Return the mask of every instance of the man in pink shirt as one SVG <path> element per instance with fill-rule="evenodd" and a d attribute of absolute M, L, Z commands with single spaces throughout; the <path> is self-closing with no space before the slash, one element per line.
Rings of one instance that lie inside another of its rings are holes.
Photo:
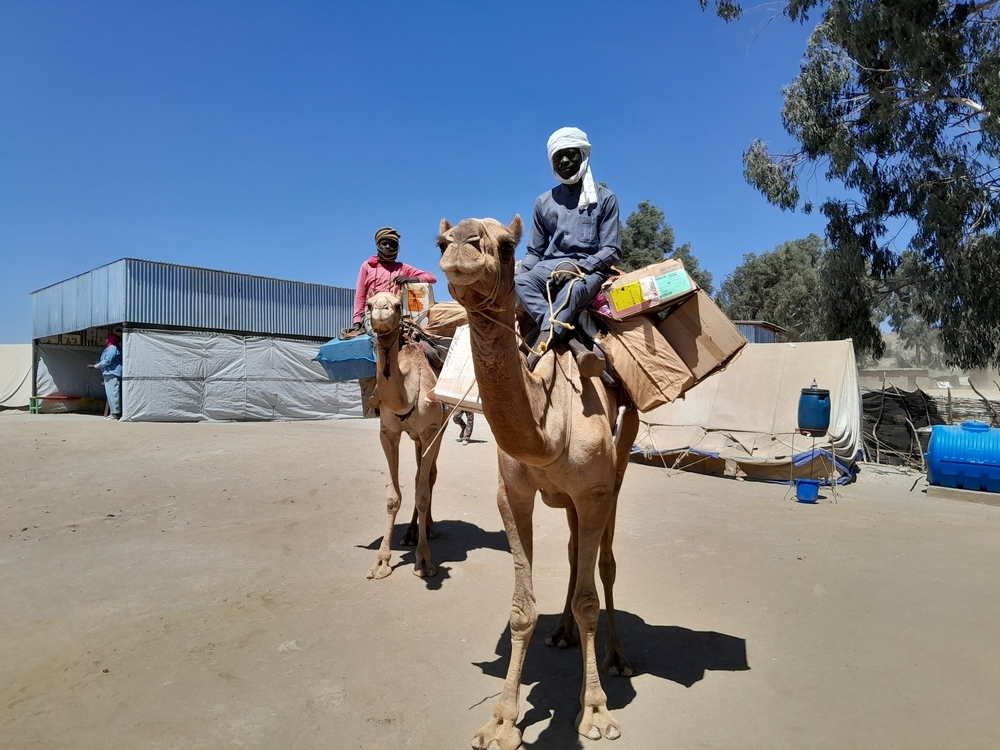
<path fill-rule="evenodd" d="M 419 282 L 436 283 L 436 277 L 431 273 L 419 270 L 405 263 L 396 261 L 399 250 L 400 233 L 390 227 L 382 227 L 374 234 L 377 253 L 362 263 L 357 282 L 353 318 L 353 328 L 344 331 L 358 331 L 363 327 L 368 335 L 373 336 L 366 310 L 366 303 L 369 297 L 377 292 L 386 291 L 399 295 L 403 284 Z"/>

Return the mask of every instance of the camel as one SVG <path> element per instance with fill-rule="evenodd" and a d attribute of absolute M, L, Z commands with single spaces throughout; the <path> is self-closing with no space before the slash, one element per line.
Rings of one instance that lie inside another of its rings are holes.
<path fill-rule="evenodd" d="M 431 507 L 432 493 L 437 474 L 436 463 L 441 442 L 436 438 L 445 419 L 443 404 L 426 399 L 436 382 L 436 376 L 420 343 L 403 344 L 401 328 L 402 308 L 400 298 L 390 292 L 378 292 L 367 301 L 372 329 L 377 333 L 377 387 L 380 400 L 380 440 L 388 463 L 391 481 L 387 488 L 388 526 L 378 551 L 376 561 L 367 574 L 367 579 L 381 579 L 391 574 L 391 537 L 401 501 L 398 473 L 400 438 L 405 431 L 415 444 L 417 466 L 414 515 L 402 544 L 416 544 L 416 562 L 412 572 L 419 577 L 433 577 L 437 571 L 431 560 L 428 537 L 432 536 Z"/>
<path fill-rule="evenodd" d="M 522 744 L 518 727 L 520 682 L 526 651 L 538 618 L 532 584 L 532 514 L 537 490 L 546 506 L 564 509 L 568 520 L 570 574 L 566 603 L 556 630 L 545 643 L 562 647 L 574 645 L 574 619 L 581 635 L 584 676 L 577 730 L 589 739 L 618 739 L 622 729 L 608 710 L 595 655 L 595 634 L 600 608 L 593 570 L 598 564 L 604 589 L 609 636 L 602 667 L 608 674 L 631 675 L 615 626 L 613 588 L 617 568 L 612 550 L 617 499 L 638 425 L 638 413 L 626 404 L 619 388 L 606 386 L 599 377 L 582 378 L 570 352 L 561 345 L 545 353 L 530 371 L 515 334 L 514 253 L 523 232 L 522 219 L 516 215 L 508 227 L 493 219 L 467 219 L 455 226 L 442 219 L 438 241 L 450 293 L 468 312 L 473 362 L 484 413 L 498 445 L 499 475 L 497 501 L 514 560 L 515 584 L 510 617 L 511 655 L 505 684 L 490 721 L 477 732 L 471 744 L 477 750 L 513 750 Z"/>

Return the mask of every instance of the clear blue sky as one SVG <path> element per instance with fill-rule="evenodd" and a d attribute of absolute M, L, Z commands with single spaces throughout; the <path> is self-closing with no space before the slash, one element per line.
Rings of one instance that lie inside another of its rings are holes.
<path fill-rule="evenodd" d="M 202 1 L 142 2 L 3 0 L 0 17 L 0 343 L 31 341 L 30 291 L 126 256 L 351 287 L 361 261 L 373 252 L 374 229 L 390 224 L 402 232 L 401 259 L 437 273 L 438 252 L 432 243 L 441 218 L 530 216 L 534 198 L 555 184 L 544 153 L 547 136 L 559 126 L 577 125 L 590 135 L 594 176 L 618 193 L 623 220 L 646 198 L 663 209 L 677 236 L 720 281 L 750 253 L 824 229 L 823 217 L 775 210 L 742 179 L 741 153 L 756 136 L 781 149 L 790 143 L 780 124 L 781 88 L 795 77 L 809 28 L 755 14 L 729 26 L 691 0 L 640 2 L 300 2 Z M 442 279 L 436 296 L 448 298 Z"/>

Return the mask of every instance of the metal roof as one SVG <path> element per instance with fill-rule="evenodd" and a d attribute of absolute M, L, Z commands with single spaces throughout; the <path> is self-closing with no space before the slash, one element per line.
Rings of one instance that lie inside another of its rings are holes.
<path fill-rule="evenodd" d="M 333 338 L 341 328 L 351 325 L 355 291 L 344 288 L 129 258 L 125 258 L 32 292 L 33 337 L 38 338 L 123 323 L 135 325 L 157 326 L 316 338 Z"/>

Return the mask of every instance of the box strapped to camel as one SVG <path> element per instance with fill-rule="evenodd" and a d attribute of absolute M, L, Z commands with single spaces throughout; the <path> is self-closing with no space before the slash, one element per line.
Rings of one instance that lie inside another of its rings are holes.
<path fill-rule="evenodd" d="M 671 259 L 611 280 L 590 309 L 581 311 L 574 321 L 574 335 L 603 353 L 606 371 L 600 375 L 607 384 L 620 383 L 639 411 L 646 412 L 673 401 L 696 384 L 726 365 L 748 342 L 704 291 L 697 288 L 679 261 Z M 482 412 L 472 364 L 472 352 L 467 325 L 458 328 L 434 392 L 437 399 L 467 410 Z M 615 307 L 609 300 L 615 289 L 627 288 L 632 284 L 640 284 L 644 297 L 630 306 Z M 519 326 L 532 324 L 528 316 L 519 316 Z M 572 343 L 580 343 L 573 338 L 569 348 L 578 356 Z"/>

